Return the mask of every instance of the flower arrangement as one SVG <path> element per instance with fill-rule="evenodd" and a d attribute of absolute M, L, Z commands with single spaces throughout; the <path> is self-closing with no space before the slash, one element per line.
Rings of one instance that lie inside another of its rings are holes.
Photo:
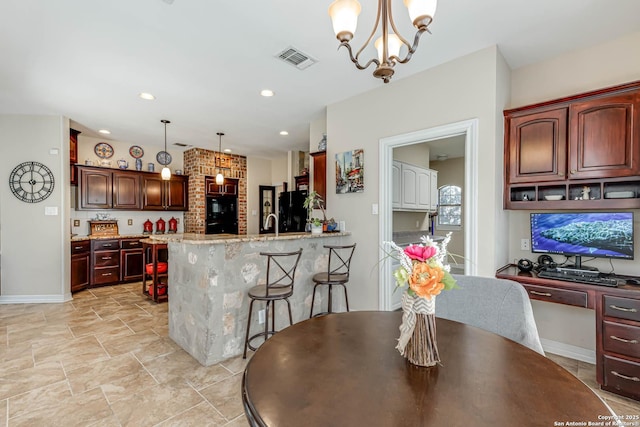
<path fill-rule="evenodd" d="M 458 287 L 455 280 L 451 275 L 449 265 L 445 263 L 447 252 L 446 248 L 451 238 L 450 232 L 441 243 L 435 243 L 428 235 L 421 238 L 422 244 L 414 244 L 401 248 L 393 242 L 387 242 L 398 255 L 401 266 L 393 272 L 397 288 L 409 287 L 402 298 L 403 317 L 400 327 L 400 335 L 396 349 L 413 364 L 428 367 L 433 366 L 440 361 L 437 345 L 435 315 L 435 297 L 443 290 L 453 289 Z"/>
<path fill-rule="evenodd" d="M 449 290 L 457 287 L 456 280 L 450 275 L 450 266 L 445 263 L 447 255 L 447 246 L 451 238 L 450 232 L 440 244 L 434 242 L 428 235 L 421 238 L 422 244 L 412 244 L 403 249 L 392 242 L 388 242 L 398 255 L 400 262 L 400 267 L 393 273 L 397 287 L 402 288 L 408 285 L 407 293 L 412 296 L 430 299 L 439 294 L 443 290 Z"/>

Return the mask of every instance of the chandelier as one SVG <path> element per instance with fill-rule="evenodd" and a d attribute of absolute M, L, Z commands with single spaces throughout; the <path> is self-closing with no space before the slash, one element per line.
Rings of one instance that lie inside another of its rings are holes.
<path fill-rule="evenodd" d="M 369 67 L 372 63 L 377 65 L 373 73 L 374 77 L 381 78 L 385 84 L 389 82 L 394 73 L 394 67 L 396 63 L 405 63 L 409 61 L 417 48 L 420 37 L 425 31 L 430 32 L 428 28 L 432 21 L 436 10 L 437 0 L 403 0 L 416 31 L 412 45 L 399 34 L 392 16 L 392 0 L 378 0 L 378 8 L 374 28 L 366 41 L 354 56 L 350 42 L 354 35 L 357 25 L 357 19 L 361 9 L 360 3 L 356 0 L 336 0 L 329 6 L 329 14 L 333 24 L 333 28 L 337 38 L 340 42 L 340 47 L 346 47 L 351 60 L 359 70 L 363 70 Z M 359 56 L 369 44 L 381 25 L 382 35 L 375 41 L 374 45 L 378 52 L 378 58 L 372 58 L 362 66 Z M 405 56 L 401 59 L 400 54 L 401 47 L 406 46 L 407 51 Z"/>

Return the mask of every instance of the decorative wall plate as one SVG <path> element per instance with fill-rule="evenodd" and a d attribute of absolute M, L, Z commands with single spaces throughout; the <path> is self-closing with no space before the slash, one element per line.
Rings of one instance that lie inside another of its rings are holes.
<path fill-rule="evenodd" d="M 171 155 L 167 152 L 165 151 L 161 151 L 157 153 L 156 159 L 161 165 L 165 166 L 171 163 L 172 159 Z"/>
<path fill-rule="evenodd" d="M 143 157 L 144 153 L 144 150 L 140 147 L 135 145 L 130 147 L 129 152 L 132 157 L 137 159 Z"/>
<path fill-rule="evenodd" d="M 94 151 L 96 155 L 100 158 L 110 158 L 114 155 L 114 151 L 111 145 L 105 142 L 101 142 L 97 144 L 96 144 L 94 148 Z"/>
<path fill-rule="evenodd" d="M 50 196 L 54 188 L 54 178 L 53 174 L 49 168 L 43 164 L 33 161 L 29 161 L 20 164 L 14 168 L 9 177 L 9 185 L 13 194 L 22 201 L 28 203 L 35 203 L 43 201 Z"/>

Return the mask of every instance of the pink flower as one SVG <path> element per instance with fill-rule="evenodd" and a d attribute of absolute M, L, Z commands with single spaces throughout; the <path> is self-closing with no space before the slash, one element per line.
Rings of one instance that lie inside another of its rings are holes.
<path fill-rule="evenodd" d="M 416 260 L 423 262 L 435 255 L 437 250 L 434 246 L 409 245 L 404 249 L 404 253 L 411 259 Z"/>

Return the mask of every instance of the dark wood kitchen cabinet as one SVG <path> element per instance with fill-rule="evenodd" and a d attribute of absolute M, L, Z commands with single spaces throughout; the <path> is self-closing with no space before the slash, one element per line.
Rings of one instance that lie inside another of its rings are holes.
<path fill-rule="evenodd" d="M 122 282 L 126 282 L 142 280 L 143 276 L 143 251 L 142 244 L 138 238 L 133 238 L 129 239 L 120 239 L 120 267 L 121 271 L 120 280 Z"/>
<path fill-rule="evenodd" d="M 181 175 L 172 175 L 170 180 L 166 181 L 159 176 L 143 175 L 142 180 L 142 197 L 143 201 L 142 206 L 142 210 L 162 210 L 183 211 L 188 210 L 188 177 Z"/>
<path fill-rule="evenodd" d="M 326 202 L 327 204 L 326 195 L 326 151 L 322 151 L 309 154 L 313 157 L 313 191 L 317 192 L 322 198 L 324 202 L 324 206 L 326 209 Z"/>
<path fill-rule="evenodd" d="M 640 81 L 570 97 L 505 111 L 504 184 L 504 207 L 508 209 L 640 209 Z"/>
<path fill-rule="evenodd" d="M 76 164 L 78 161 L 78 137 L 79 131 L 70 128 L 70 185 L 77 185 L 77 169 Z"/>
<path fill-rule="evenodd" d="M 79 193 L 79 209 L 105 209 L 138 210 L 141 208 L 140 192 L 140 175 L 135 172 L 129 172 L 110 169 L 78 167 L 79 171 L 80 190 Z"/>
<path fill-rule="evenodd" d="M 118 239 L 107 239 L 103 240 L 91 240 L 91 260 L 92 264 L 91 281 L 90 286 L 112 284 L 120 282 L 120 243 Z"/>
<path fill-rule="evenodd" d="M 90 283 L 90 252 L 91 248 L 89 239 L 82 241 L 71 241 L 71 259 L 70 278 L 71 284 L 70 289 L 72 293 L 82 290 L 88 287 Z"/>
<path fill-rule="evenodd" d="M 231 178 L 225 178 L 222 185 L 215 183 L 215 177 L 207 176 L 205 178 L 205 192 L 206 196 L 238 195 L 238 190 L 239 180 Z"/>

